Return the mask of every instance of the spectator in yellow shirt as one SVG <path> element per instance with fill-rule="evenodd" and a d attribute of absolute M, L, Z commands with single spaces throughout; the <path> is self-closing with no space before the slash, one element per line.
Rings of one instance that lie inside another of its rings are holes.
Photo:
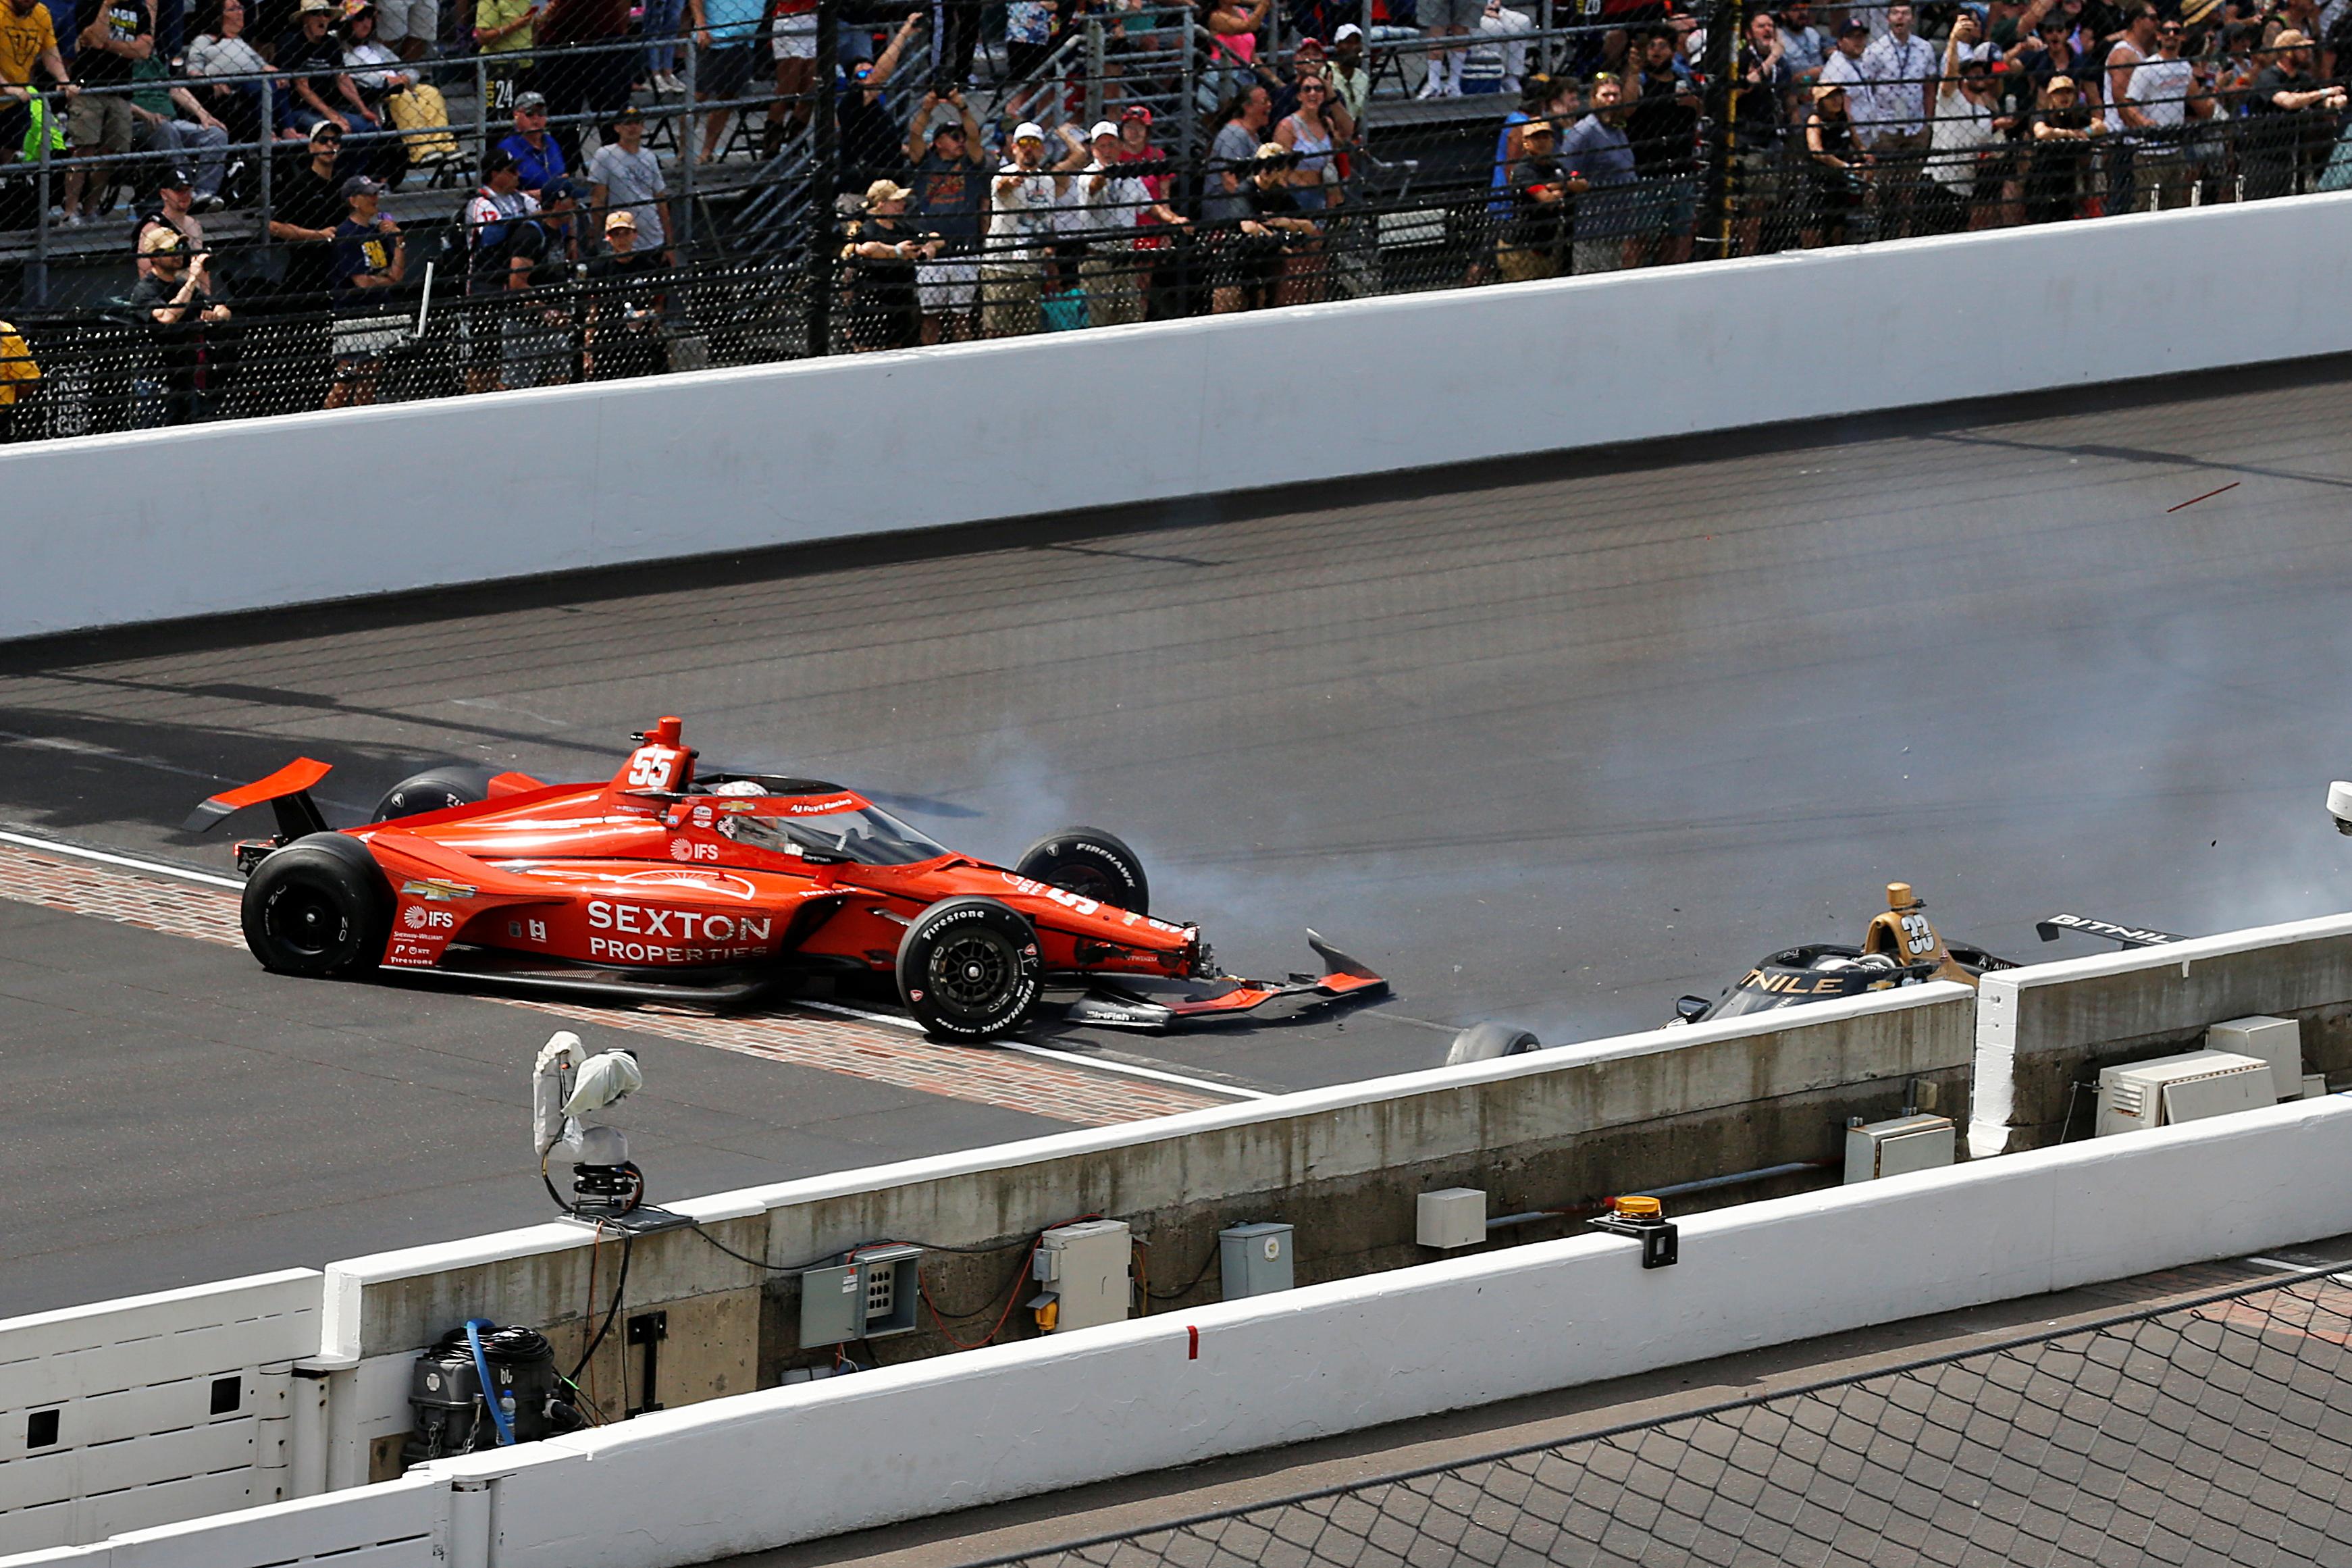
<path fill-rule="evenodd" d="M 37 66 L 45 68 L 60 89 L 69 91 L 69 76 L 58 51 L 57 39 L 49 12 L 40 0 L 6 0 L 0 7 L 0 164 L 15 161 L 32 134 L 33 71 Z"/>
<path fill-rule="evenodd" d="M 39 389 L 43 374 L 26 341 L 10 322 L 0 319 L 0 445 L 16 439 L 15 426 L 18 412 Z"/>

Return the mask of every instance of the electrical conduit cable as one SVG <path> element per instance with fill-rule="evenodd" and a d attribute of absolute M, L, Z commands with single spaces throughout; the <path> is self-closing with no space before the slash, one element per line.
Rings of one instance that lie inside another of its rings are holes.
<path fill-rule="evenodd" d="M 479 1334 L 482 1329 L 496 1327 L 488 1319 L 470 1318 L 466 1321 L 465 1330 L 482 1389 L 482 1396 L 491 1416 L 500 1446 L 513 1446 L 515 1442 L 511 1423 L 491 1380 Z"/>

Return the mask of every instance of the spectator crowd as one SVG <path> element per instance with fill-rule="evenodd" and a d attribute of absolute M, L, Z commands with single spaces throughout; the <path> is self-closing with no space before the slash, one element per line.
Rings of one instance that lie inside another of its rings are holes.
<path fill-rule="evenodd" d="M 828 149 L 836 207 L 810 199 L 771 282 L 828 349 L 866 351 L 1299 303 L 1358 293 L 1557 277 L 1736 254 L 2352 188 L 2343 69 L 2352 69 L 2352 0 L 1954 0 L 1687 9 L 1682 0 L 941 0 L 897 15 L 839 6 L 824 39 L 817 0 L 0 0 L 0 227 L 100 258 L 122 236 L 105 318 L 147 344 L 127 392 L 131 424 L 175 424 L 221 414 L 234 387 L 266 374 L 313 388 L 277 405 L 368 404 L 432 344 L 453 392 L 653 374 L 682 363 L 690 283 L 713 258 L 689 243 L 694 171 L 778 185 Z M 41 331 L 0 324 L 0 439 L 23 429 L 45 384 Z M 453 126 L 450 93 L 479 91 Z"/>

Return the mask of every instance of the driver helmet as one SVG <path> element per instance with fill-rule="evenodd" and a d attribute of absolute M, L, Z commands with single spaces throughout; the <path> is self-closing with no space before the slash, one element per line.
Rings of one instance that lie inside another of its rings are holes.
<path fill-rule="evenodd" d="M 732 780 L 716 785 L 709 793 L 718 796 L 764 796 L 769 793 L 763 785 L 752 780 Z"/>

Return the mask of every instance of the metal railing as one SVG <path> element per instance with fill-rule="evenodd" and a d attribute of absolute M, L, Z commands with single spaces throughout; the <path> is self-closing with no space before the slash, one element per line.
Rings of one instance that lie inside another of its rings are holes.
<path fill-rule="evenodd" d="M 1253 58 L 1241 61 L 1181 5 L 1154 3 L 1070 16 L 1039 63 L 1014 78 L 986 49 L 970 97 L 984 147 L 962 178 L 992 182 L 1016 118 L 1045 127 L 1054 196 L 1022 215 L 995 209 L 969 241 L 935 232 L 905 153 L 922 89 L 940 76 L 927 32 L 903 42 L 877 108 L 896 143 L 845 145 L 857 86 L 780 95 L 767 79 L 768 42 L 753 44 L 753 75 L 724 99 L 698 99 L 711 55 L 684 47 L 685 97 L 634 94 L 668 183 L 677 264 L 620 284 L 588 275 L 598 238 L 577 211 L 527 223 L 543 237 L 528 277 L 485 279 L 482 239 L 459 216 L 518 81 L 642 52 L 643 37 L 385 68 L 422 71 L 444 96 L 449 123 L 356 123 L 332 169 L 408 175 L 385 204 L 407 239 L 408 274 L 385 294 L 337 298 L 321 288 L 319 257 L 270 237 L 308 150 L 281 71 L 140 81 L 91 93 L 243 95 L 247 132 L 192 153 L 165 142 L 124 153 L 76 153 L 40 135 L 29 159 L 0 168 L 0 289 L 43 376 L 0 419 L 16 439 L 599 377 L 625 363 L 632 374 L 1534 278 L 2352 187 L 2352 150 L 2339 96 L 2292 112 L 2248 112 L 2244 60 L 2198 59 L 2195 77 L 2135 108 L 2071 110 L 2049 101 L 2024 61 L 1972 99 L 1938 92 L 1943 121 L 1874 121 L 1899 84 L 1858 80 L 1853 114 L 1811 144 L 1811 93 L 1733 94 L 1728 34 L 1645 75 L 1627 62 L 1643 43 L 1554 0 L 1490 12 L 1477 30 L 1454 39 L 1376 25 L 1356 75 L 1341 76 L 1274 16 Z M 198 216 L 230 315 L 197 330 L 150 321 L 128 303 L 138 276 L 128 213 L 73 228 L 51 218 L 68 177 L 140 195 L 173 161 L 195 154 L 225 171 L 221 205 Z M 1116 194 L 1069 195 L 1084 177 L 1086 130 L 1133 116 L 1145 125 Z M 631 318 L 660 351 L 597 357 L 586 343 L 599 299 L 617 288 L 658 300 Z M 1310 73 L 1361 102 L 1354 125 L 1283 120 Z M 546 132 L 578 151 L 610 135 L 608 102 L 555 116 Z M 900 222 L 856 210 L 871 179 L 912 182 L 916 209 Z M 816 80 L 835 79 L 838 0 L 821 0 Z M 1548 179 L 1529 120 L 1551 123 L 1559 165 Z M 1623 115 L 1597 101 L 1611 74 L 1641 101 Z M 1233 103 L 1262 87 L 1272 100 L 1231 129 Z M 711 114 L 725 132 L 712 162 L 697 157 Z M 1265 140 L 1292 143 L 1276 167 L 1255 161 Z"/>

